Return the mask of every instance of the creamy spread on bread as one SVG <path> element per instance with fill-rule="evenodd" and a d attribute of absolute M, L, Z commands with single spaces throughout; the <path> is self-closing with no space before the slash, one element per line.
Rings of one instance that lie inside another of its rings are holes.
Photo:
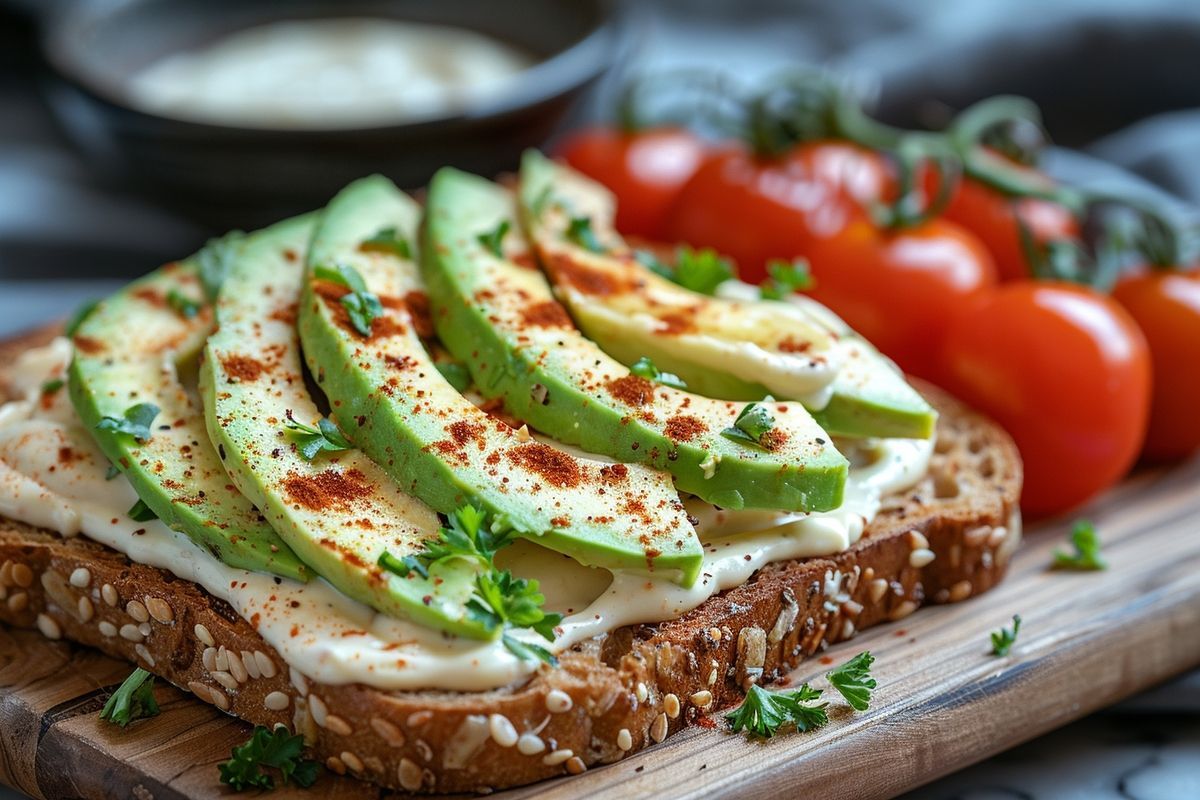
<path fill-rule="evenodd" d="M 159 521 L 137 522 L 126 515 L 138 496 L 123 476 L 106 479 L 108 463 L 76 415 L 65 390 L 44 391 L 45 382 L 60 379 L 71 357 L 71 344 L 63 339 L 24 354 L 9 372 L 12 394 L 22 398 L 0 407 L 0 515 L 68 535 L 82 534 L 127 555 L 134 562 L 165 569 L 231 604 L 298 673 L 327 684 L 361 683 L 383 689 L 484 690 L 517 683 L 535 670 L 538 663 L 518 659 L 498 642 L 462 639 L 378 613 L 345 596 L 318 578 L 306 583 L 230 567 Z M 591 569 L 566 556 L 523 541 L 501 552 L 500 562 L 519 576 L 539 579 L 549 609 L 564 614 L 550 649 L 558 653 L 581 641 L 632 623 L 652 623 L 677 618 L 722 590 L 747 582 L 754 572 L 770 562 L 838 553 L 855 543 L 879 510 L 881 497 L 913 485 L 925 474 L 933 447 L 931 440 L 859 439 L 841 449 L 852 459 L 842 505 L 834 511 L 807 514 L 766 511 L 724 511 L 697 500 L 686 500 L 705 550 L 701 578 L 689 587 L 644 571 Z"/>

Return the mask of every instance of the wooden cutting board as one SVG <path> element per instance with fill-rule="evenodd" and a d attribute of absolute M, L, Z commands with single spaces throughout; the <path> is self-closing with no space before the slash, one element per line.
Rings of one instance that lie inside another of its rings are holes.
<path fill-rule="evenodd" d="M 1200 664 L 1200 459 L 1172 470 L 1141 472 L 1085 511 L 1100 530 L 1109 571 L 1077 574 L 1048 571 L 1052 551 L 1066 541 L 1068 522 L 1030 528 L 1005 582 L 987 594 L 964 603 L 926 609 L 898 623 L 876 627 L 800 667 L 794 682 L 809 680 L 865 648 L 876 654 L 875 675 L 881 684 L 869 711 L 856 714 L 836 703 L 827 728 L 760 742 L 719 730 L 692 729 L 612 766 L 496 795 L 503 798 L 739 798 L 807 796 L 854 800 L 890 797 L 1013 746 Z M 129 672 L 129 666 L 77 646 L 0 626 L 0 780 L 38 798 L 173 800 L 232 796 L 218 781 L 217 764 L 248 736 L 250 727 L 169 686 L 157 689 L 163 714 L 123 730 L 97 721 L 102 702 Z M 316 797 L 361 800 L 398 796 L 367 784 L 326 774 L 312 790 L 277 789 L 270 797 L 285 800 Z M 1018 642 L 1009 658 L 989 656 L 989 632 L 1009 623 L 1014 612 L 1025 620 Z"/>

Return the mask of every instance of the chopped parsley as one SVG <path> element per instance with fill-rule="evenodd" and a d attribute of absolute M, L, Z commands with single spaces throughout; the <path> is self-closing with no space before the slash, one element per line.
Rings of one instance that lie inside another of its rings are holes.
<path fill-rule="evenodd" d="M 109 463 L 105 475 L 105 481 L 111 481 L 120 475 L 121 471 L 117 465 Z"/>
<path fill-rule="evenodd" d="M 205 294 L 210 302 L 216 302 L 219 291 L 232 267 L 238 248 L 246 237 L 244 232 L 236 230 L 219 237 L 210 239 L 206 244 L 194 257 L 198 277 Z"/>
<path fill-rule="evenodd" d="M 55 394 L 62 389 L 65 384 L 63 379 L 59 378 L 48 380 L 40 386 L 40 392 L 43 396 Z"/>
<path fill-rule="evenodd" d="M 604 253 L 606 249 L 597 238 L 593 229 L 591 219 L 585 216 L 571 217 L 565 235 L 569 241 L 593 253 Z"/>
<path fill-rule="evenodd" d="M 476 237 L 477 241 L 487 250 L 497 258 L 503 257 L 502 243 L 504 238 L 511 226 L 508 219 L 501 221 L 494 230 L 480 234 Z"/>
<path fill-rule="evenodd" d="M 778 692 L 769 691 L 755 684 L 751 686 L 742 705 L 725 717 L 734 732 L 745 730 L 758 737 L 769 738 L 777 734 L 784 726 L 791 725 L 802 733 L 825 725 L 828 721 L 826 709 L 827 703 L 811 704 L 821 697 L 822 692 L 805 684 L 795 690 Z"/>
<path fill-rule="evenodd" d="M 1100 551 L 1101 546 L 1098 534 L 1093 524 L 1086 520 L 1079 520 L 1074 523 L 1070 538 L 1075 553 L 1056 550 L 1053 556 L 1053 568 L 1086 571 L 1107 569 L 1108 565 Z"/>
<path fill-rule="evenodd" d="M 135 521 L 144 522 L 158 519 L 157 515 L 143 500 L 139 499 L 128 511 L 126 515 Z"/>
<path fill-rule="evenodd" d="M 732 427 L 720 431 L 722 436 L 731 440 L 755 446 L 762 447 L 762 438 L 773 429 L 775 421 L 773 416 L 764 404 L 756 403 L 749 403 L 741 410 Z"/>
<path fill-rule="evenodd" d="M 152 403 L 139 403 L 126 410 L 122 418 L 107 416 L 102 417 L 95 427 L 97 430 L 129 435 L 133 437 L 140 442 L 148 441 L 152 435 L 151 429 L 154 421 L 160 412 L 160 408 Z"/>
<path fill-rule="evenodd" d="M 377 295 L 369 291 L 360 273 L 352 267 L 342 264 L 338 264 L 333 267 L 317 266 L 314 272 L 316 277 L 344 287 L 351 291 L 341 297 L 340 303 L 347 310 L 351 322 L 355 329 L 364 336 L 370 336 L 374 320 L 382 315 L 383 309 Z"/>
<path fill-rule="evenodd" d="M 1008 655 L 1017 638 L 1022 620 L 1019 615 L 1013 615 L 1013 629 L 1003 628 L 990 634 L 992 649 L 991 654 L 995 656 L 1004 656 Z"/>
<path fill-rule="evenodd" d="M 501 630 L 502 642 L 516 657 L 556 664 L 555 658 L 548 649 L 513 637 L 510 632 L 517 629 L 533 630 L 548 641 L 553 641 L 555 628 L 563 617 L 556 613 L 545 613 L 540 606 L 545 602 L 537 581 L 518 578 L 494 565 L 495 554 L 512 541 L 512 528 L 497 532 L 487 525 L 486 512 L 473 506 L 463 506 L 449 517 L 449 526 L 442 528 L 437 538 L 426 541 L 422 552 L 398 558 L 385 551 L 378 560 L 379 566 L 404 578 L 414 573 L 428 579 L 431 566 L 444 560 L 461 559 L 475 562 L 480 568 L 475 584 L 475 592 L 466 604 L 469 617 L 489 630 Z"/>
<path fill-rule="evenodd" d="M 137 667 L 107 700 L 100 713 L 100 719 L 120 726 L 124 729 L 132 720 L 157 716 L 160 711 L 153 692 L 154 676 L 146 670 Z"/>
<path fill-rule="evenodd" d="M 290 409 L 286 413 L 285 427 L 289 439 L 295 444 L 300 455 L 307 461 L 311 461 L 322 451 L 334 452 L 352 449 L 353 445 L 348 441 L 333 422 L 324 417 L 319 420 L 315 428 L 296 421 Z"/>
<path fill-rule="evenodd" d="M 677 375 L 660 371 L 648 357 L 643 356 L 629 368 L 632 374 L 681 390 L 687 388 L 686 383 Z"/>
<path fill-rule="evenodd" d="M 272 790 L 276 785 L 272 773 L 264 772 L 263 767 L 278 771 L 285 783 L 293 783 L 301 787 L 309 787 L 316 781 L 319 766 L 315 762 L 301 757 L 304 745 L 303 735 L 291 735 L 285 727 L 281 726 L 272 731 L 262 726 L 256 726 L 252 736 L 246 743 L 232 749 L 230 760 L 219 765 L 220 781 L 239 791 L 254 789 Z"/>
<path fill-rule="evenodd" d="M 461 393 L 467 390 L 472 384 L 472 378 L 467 368 L 458 361 L 435 361 L 435 367 L 447 382 L 457 391 Z"/>
<path fill-rule="evenodd" d="M 675 266 L 671 267 L 649 251 L 643 250 L 635 251 L 635 259 L 655 273 L 689 290 L 710 296 L 714 294 L 718 286 L 734 277 L 735 271 L 731 261 L 710 248 L 705 248 L 697 250 L 687 246 L 679 246 L 675 252 Z"/>
<path fill-rule="evenodd" d="M 412 259 L 412 249 L 408 240 L 404 237 L 399 235 L 396 227 L 390 226 L 381 229 L 360 244 L 360 249 L 368 251 L 384 252 L 393 254 L 404 259 Z"/>
<path fill-rule="evenodd" d="M 865 711 L 869 706 L 871 692 L 877 685 L 875 679 L 871 677 L 869 672 L 875 658 L 868 651 L 864 651 L 837 668 L 827 673 L 826 677 L 830 683 L 843 697 L 849 705 L 857 711 Z"/>
<path fill-rule="evenodd" d="M 192 319 L 197 315 L 203 306 L 201 303 L 187 297 L 176 289 L 172 289 L 167 292 L 166 298 L 168 305 L 181 316 L 186 319 Z"/>
<path fill-rule="evenodd" d="M 808 262 L 804 259 L 797 259 L 791 262 L 777 259 L 772 259 L 767 264 L 768 278 L 760 285 L 760 295 L 763 299 L 776 300 L 783 300 L 789 295 L 796 292 L 811 289 L 814 284 Z"/>
<path fill-rule="evenodd" d="M 80 327 L 87 317 L 99 306 L 101 301 L 97 299 L 93 299 L 82 304 L 71 316 L 65 324 L 64 329 L 65 335 L 69 338 L 73 337 L 78 331 Z"/>

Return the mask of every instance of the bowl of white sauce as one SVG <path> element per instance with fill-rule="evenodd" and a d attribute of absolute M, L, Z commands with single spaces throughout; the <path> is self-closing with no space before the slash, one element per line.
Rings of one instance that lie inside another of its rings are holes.
<path fill-rule="evenodd" d="M 341 186 L 360 176 L 381 171 L 406 188 L 420 187 L 436 168 L 448 163 L 486 175 L 513 168 L 522 149 L 543 143 L 579 98 L 619 61 L 622 21 L 611 0 L 346 0 L 80 0 L 59 6 L 43 20 L 43 46 L 54 77 L 48 96 L 66 131 L 99 168 L 214 227 L 250 225 L 321 205 Z"/>

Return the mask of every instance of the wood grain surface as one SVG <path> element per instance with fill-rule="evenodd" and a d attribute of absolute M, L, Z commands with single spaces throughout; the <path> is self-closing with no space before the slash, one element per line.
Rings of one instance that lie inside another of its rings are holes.
<path fill-rule="evenodd" d="M 501 798 L 715 798 L 804 797 L 866 800 L 890 797 L 1027 740 L 1200 664 L 1200 459 L 1174 469 L 1141 472 L 1085 510 L 1098 526 L 1111 567 L 1101 574 L 1049 572 L 1052 551 L 1066 541 L 1068 522 L 1043 524 L 1030 529 L 1004 583 L 970 602 L 926 609 L 900 622 L 878 627 L 828 651 L 824 660 L 837 663 L 866 648 L 875 653 L 879 688 L 869 711 L 855 714 L 838 702 L 831 705 L 831 725 L 818 731 L 757 742 L 719 730 L 692 729 L 617 764 L 592 769 L 584 774 L 497 794 Z M 249 733 L 249 726 L 160 682 L 157 693 L 163 714 L 124 730 L 99 722 L 96 712 L 131 668 L 78 646 L 0 627 L 0 780 L 38 798 L 126 798 L 171 800 L 233 796 L 218 780 L 217 766 Z M 403 796 L 326 774 L 312 790 L 280 789 L 269 796 L 283 800 L 320 797 L 352 800 Z M 988 633 L 1009 623 L 1014 612 L 1024 619 L 1020 638 L 1009 657 L 990 657 Z M 795 682 L 814 679 L 830 667 L 812 659 L 792 677 Z"/>

